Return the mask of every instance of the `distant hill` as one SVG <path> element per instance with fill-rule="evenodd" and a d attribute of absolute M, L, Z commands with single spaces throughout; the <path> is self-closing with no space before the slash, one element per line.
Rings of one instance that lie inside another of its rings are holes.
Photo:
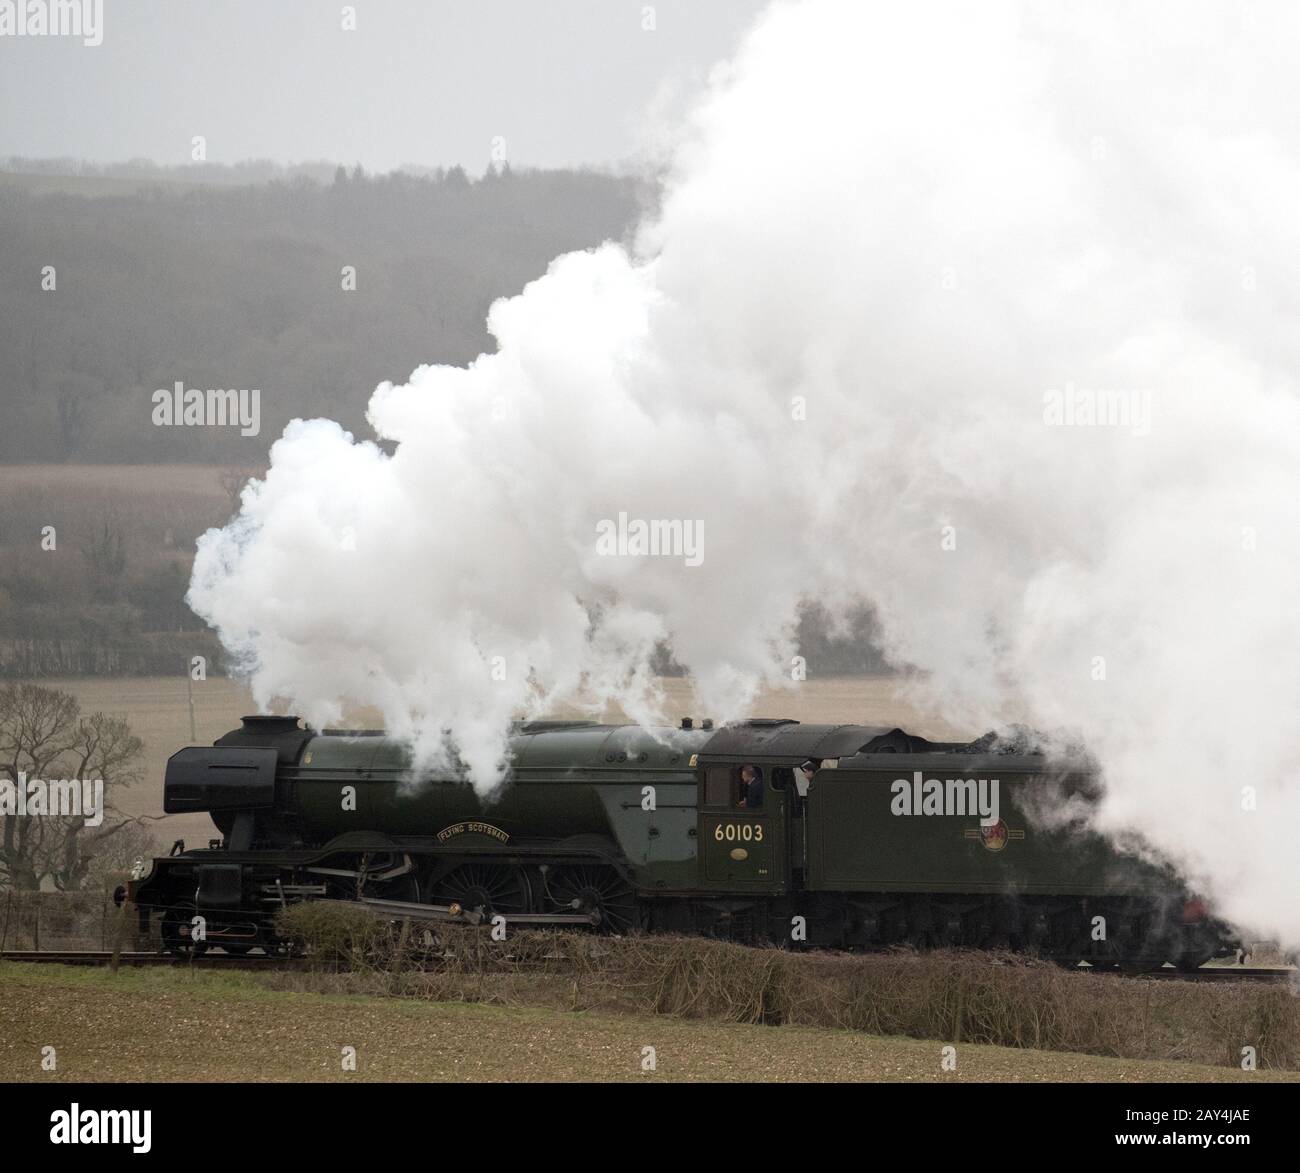
<path fill-rule="evenodd" d="M 560 253 L 623 238 L 637 220 L 648 191 L 634 180 L 584 171 L 491 172 L 475 182 L 460 169 L 369 177 L 360 171 L 312 164 L 291 171 L 261 162 L 233 168 L 160 168 L 135 163 L 110 172 L 72 173 L 66 164 L 10 160 L 0 175 L 0 462 L 260 464 L 269 443 L 294 415 L 328 415 L 361 432 L 365 404 L 378 381 L 404 379 L 419 363 L 466 363 L 492 345 L 483 323 L 491 301 L 517 292 Z M 176 429 L 151 426 L 152 393 L 178 381 L 197 388 L 258 388 L 262 393 L 262 433 L 246 439 L 235 429 Z M 356 269 L 356 291 L 341 289 L 343 266 Z M 53 266 L 54 290 L 41 288 L 46 266 Z M 277 176 L 263 183 L 242 181 L 265 173 Z"/>
<path fill-rule="evenodd" d="M 108 195 L 120 196 L 131 195 L 151 186 L 162 184 L 179 187 L 194 187 L 203 185 L 206 181 L 196 177 L 187 179 L 175 174 L 165 176 L 135 177 L 9 171 L 0 169 L 0 187 L 11 187 L 33 195 L 60 193 L 94 197 Z"/>

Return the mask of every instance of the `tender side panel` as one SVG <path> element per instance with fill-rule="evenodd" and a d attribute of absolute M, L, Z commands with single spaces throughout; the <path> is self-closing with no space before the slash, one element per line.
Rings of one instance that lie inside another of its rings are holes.
<path fill-rule="evenodd" d="M 1153 870 L 1137 861 L 1117 858 L 1101 837 L 1077 824 L 1048 831 L 1042 817 L 1031 818 L 1027 811 L 1059 812 L 1080 783 L 1078 778 L 1043 776 L 984 765 L 972 771 L 958 761 L 921 768 L 922 781 L 975 780 L 998 781 L 998 824 L 983 826 L 978 808 L 961 813 L 956 803 L 945 802 L 943 814 L 908 811 L 896 782 L 906 782 L 915 807 L 915 761 L 902 754 L 891 768 L 823 770 L 817 774 L 808 799 L 811 888 L 828 891 L 1106 894 L 1139 890 L 1153 882 Z"/>

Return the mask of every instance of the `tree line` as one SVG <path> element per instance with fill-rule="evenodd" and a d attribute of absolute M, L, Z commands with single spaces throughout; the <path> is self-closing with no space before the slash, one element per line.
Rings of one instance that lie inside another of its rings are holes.
<path fill-rule="evenodd" d="M 374 176 L 340 167 L 324 182 L 318 167 L 257 183 L 182 183 L 171 172 L 141 168 L 136 185 L 110 186 L 85 170 L 55 190 L 0 174 L 0 462 L 257 464 L 289 418 L 326 415 L 363 434 L 365 405 L 374 386 L 384 379 L 403 380 L 421 363 L 464 364 L 492 346 L 484 321 L 492 300 L 517 293 L 561 253 L 624 237 L 637 218 L 645 191 L 631 179 L 578 170 L 516 172 L 497 167 L 473 182 L 461 168 Z M 261 393 L 261 434 L 241 437 L 238 428 L 159 428 L 151 425 L 152 394 L 179 381 L 192 388 L 257 388 Z"/>

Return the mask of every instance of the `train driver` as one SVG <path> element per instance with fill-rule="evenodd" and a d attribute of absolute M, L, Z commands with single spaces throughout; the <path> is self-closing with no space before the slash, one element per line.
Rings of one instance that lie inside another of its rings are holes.
<path fill-rule="evenodd" d="M 738 807 L 746 809 L 754 809 L 761 808 L 763 803 L 763 788 L 761 770 L 752 765 L 747 764 L 741 768 L 739 790 Z"/>

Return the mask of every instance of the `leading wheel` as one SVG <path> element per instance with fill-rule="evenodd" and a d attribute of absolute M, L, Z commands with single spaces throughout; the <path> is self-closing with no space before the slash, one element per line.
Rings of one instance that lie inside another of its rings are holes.
<path fill-rule="evenodd" d="M 193 936 L 193 919 L 197 913 L 193 903 L 179 903 L 167 909 L 164 913 L 160 928 L 163 952 L 200 956 L 208 950 L 207 941 L 194 941 Z"/>

